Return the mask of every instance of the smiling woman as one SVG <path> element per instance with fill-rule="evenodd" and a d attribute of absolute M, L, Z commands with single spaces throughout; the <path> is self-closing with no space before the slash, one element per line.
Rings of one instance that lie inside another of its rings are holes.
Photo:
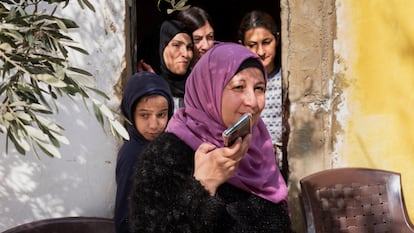
<path fill-rule="evenodd" d="M 182 10 L 178 13 L 177 18 L 179 21 L 183 22 L 186 27 L 192 32 L 194 47 L 194 57 L 192 61 L 192 66 L 194 66 L 196 62 L 200 59 L 200 57 L 204 54 L 213 46 L 215 37 L 214 36 L 214 32 L 212 19 L 206 11 L 201 8 L 197 7 L 191 7 L 185 10 Z"/>
<path fill-rule="evenodd" d="M 155 30 L 153 34 L 147 36 L 145 41 L 140 46 L 138 52 L 139 60 L 137 64 L 137 71 L 147 71 L 156 73 L 163 77 L 168 83 L 174 98 L 174 105 L 176 109 L 183 107 L 183 99 L 186 79 L 191 71 L 190 64 L 193 57 L 193 45 L 191 33 L 187 29 L 179 20 L 164 20 L 159 29 Z"/>
<path fill-rule="evenodd" d="M 183 107 L 183 101 L 186 78 L 190 72 L 190 63 L 193 56 L 193 46 L 191 34 L 186 29 L 183 24 L 175 20 L 167 20 L 161 25 L 159 46 L 160 62 L 160 74 L 169 84 L 174 100 L 175 108 Z"/>

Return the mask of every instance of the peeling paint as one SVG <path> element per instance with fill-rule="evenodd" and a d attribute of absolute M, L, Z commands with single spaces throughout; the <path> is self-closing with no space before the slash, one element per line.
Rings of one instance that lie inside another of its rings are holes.
<path fill-rule="evenodd" d="M 340 166 L 356 166 L 369 167 L 393 171 L 401 173 L 406 203 L 411 219 L 414 219 L 414 199 L 410 193 L 414 192 L 414 186 L 410 179 L 414 174 L 414 162 L 412 141 L 414 140 L 414 124 L 412 120 L 414 116 L 414 112 L 409 106 L 414 106 L 414 98 L 412 94 L 414 70 L 414 28 L 412 21 L 413 1 L 379 0 L 360 1 L 356 0 L 340 0 L 338 4 L 338 23 L 338 39 L 335 44 L 336 51 L 339 55 L 337 70 L 348 82 L 348 86 L 343 88 L 347 111 L 339 114 L 341 123 L 346 129 L 342 136 L 342 148 L 336 147 L 340 155 Z"/>

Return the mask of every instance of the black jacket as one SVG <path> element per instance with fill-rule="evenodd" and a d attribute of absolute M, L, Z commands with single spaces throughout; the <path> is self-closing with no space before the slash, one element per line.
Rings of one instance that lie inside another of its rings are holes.
<path fill-rule="evenodd" d="M 189 233 L 218 232 L 222 233 L 226 232 L 271 233 L 285 233 L 290 232 L 290 222 L 289 215 L 284 203 L 276 204 L 246 192 L 228 184 L 224 184 L 219 187 L 215 196 L 211 197 L 206 189 L 193 177 L 194 161 L 194 151 L 176 136 L 170 133 L 164 133 L 149 144 L 143 151 L 135 168 L 133 189 L 131 195 L 131 220 L 132 228 L 136 233 L 152 232 L 156 233 L 169 232 Z"/>

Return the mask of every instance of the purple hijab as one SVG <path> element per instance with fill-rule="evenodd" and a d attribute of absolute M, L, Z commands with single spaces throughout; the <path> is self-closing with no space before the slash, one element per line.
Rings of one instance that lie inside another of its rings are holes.
<path fill-rule="evenodd" d="M 185 107 L 178 110 L 173 116 L 169 122 L 166 131 L 174 134 L 195 150 L 204 142 L 209 142 L 219 147 L 223 147 L 222 131 L 226 129 L 222 117 L 221 106 L 223 89 L 236 73 L 240 66 L 246 59 L 253 58 L 258 60 L 261 65 L 260 60 L 257 56 L 241 45 L 234 43 L 224 42 L 219 43 L 209 50 L 206 54 L 202 56 L 193 69 L 187 80 L 184 98 Z M 252 141 L 250 146 L 246 154 L 240 162 L 235 174 L 227 182 L 237 187 L 275 203 L 285 200 L 287 196 L 287 188 L 282 176 L 276 164 L 271 138 L 263 121 L 260 119 L 257 124 L 253 126 Z M 263 73 L 266 73 L 264 67 L 261 66 Z"/>

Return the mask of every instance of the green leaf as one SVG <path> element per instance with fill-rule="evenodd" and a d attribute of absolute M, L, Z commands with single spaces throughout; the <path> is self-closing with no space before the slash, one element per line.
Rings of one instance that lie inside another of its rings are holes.
<path fill-rule="evenodd" d="M 78 75 L 71 75 L 70 78 L 75 81 L 75 82 L 81 86 L 83 86 L 92 88 L 96 85 L 95 84 L 90 78 L 84 76 Z"/>
<path fill-rule="evenodd" d="M 62 128 L 60 127 L 51 120 L 41 116 L 35 116 L 35 120 L 44 127 L 48 129 L 49 131 L 60 132 Z"/>
<path fill-rule="evenodd" d="M 49 85 L 56 87 L 60 87 L 60 88 L 68 86 L 66 84 L 66 83 L 50 74 L 36 74 L 31 76 L 36 79 L 44 82 Z"/>
<path fill-rule="evenodd" d="M 45 113 L 49 113 L 49 114 L 53 112 L 47 107 L 43 105 L 35 103 L 32 104 L 30 104 L 30 108 L 35 111 L 37 111 Z"/>
<path fill-rule="evenodd" d="M 81 0 L 77 0 L 78 3 L 83 10 L 84 8 L 83 4 Z"/>
<path fill-rule="evenodd" d="M 191 5 L 189 5 L 179 8 L 180 12 L 181 11 L 185 10 L 191 7 Z"/>
<path fill-rule="evenodd" d="M 74 71 L 74 72 L 88 76 L 92 76 L 92 74 L 85 70 L 74 67 L 68 67 L 68 70 Z"/>
<path fill-rule="evenodd" d="M 16 150 L 21 154 L 25 155 L 26 151 L 23 147 L 18 140 L 19 138 L 19 136 L 17 136 L 13 133 L 15 132 L 9 132 L 8 136 L 15 146 Z M 8 150 L 9 149 L 5 150 L 8 151 Z M 30 150 L 30 147 L 29 148 Z"/>
<path fill-rule="evenodd" d="M 88 8 L 94 12 L 95 12 L 95 9 L 93 5 L 87 0 L 83 0 L 83 1 Z"/>
<path fill-rule="evenodd" d="M 15 115 L 19 118 L 27 122 L 30 122 L 32 119 L 30 115 L 22 111 L 17 111 L 19 112 L 15 112 Z"/>
<path fill-rule="evenodd" d="M 8 43 L 1 43 L 0 46 L 0 50 L 7 51 L 9 51 L 13 49 L 13 47 Z"/>
<path fill-rule="evenodd" d="M 17 124 L 12 124 L 9 130 L 8 129 L 8 134 L 10 137 L 10 138 L 14 144 L 19 153 L 25 154 L 26 151 L 30 151 L 30 146 L 28 142 L 25 139 L 26 133 L 25 135 L 24 131 L 18 128 Z"/>
<path fill-rule="evenodd" d="M 30 147 L 29 143 L 25 140 L 24 132 L 23 134 L 22 130 L 18 130 L 18 137 L 16 137 L 16 140 L 19 145 L 20 146 L 26 151 L 30 151 Z"/>
<path fill-rule="evenodd" d="M 175 6 L 176 9 L 180 9 L 184 7 L 187 1 L 188 0 L 180 0 Z"/>
<path fill-rule="evenodd" d="M 0 123 L 0 133 L 6 133 L 7 131 L 6 127 L 5 126 L 1 124 L 1 121 Z"/>
<path fill-rule="evenodd" d="M 52 131 L 50 133 L 60 142 L 64 144 L 69 145 L 70 143 L 68 139 L 63 135 L 56 133 Z"/>
<path fill-rule="evenodd" d="M 81 48 L 73 46 L 71 46 L 69 45 L 68 47 L 73 49 L 86 55 L 90 54 L 85 50 Z"/>
<path fill-rule="evenodd" d="M 51 144 L 45 143 L 41 141 L 36 140 L 37 145 L 41 148 L 43 152 L 52 157 L 61 158 L 61 155 L 58 149 L 58 148 Z"/>
<path fill-rule="evenodd" d="M 8 121 L 14 121 L 15 120 L 15 116 L 9 112 L 6 112 L 3 116 L 4 119 Z"/>
<path fill-rule="evenodd" d="M 65 18 L 61 18 L 60 20 L 65 23 L 66 27 L 69 28 L 79 28 L 79 27 L 76 22 L 70 19 Z"/>
<path fill-rule="evenodd" d="M 68 57 L 67 53 L 68 55 L 68 52 L 66 48 L 61 44 L 59 43 L 58 45 L 57 43 L 59 50 L 66 59 Z"/>
<path fill-rule="evenodd" d="M 124 126 L 118 121 L 109 121 L 111 125 L 116 131 L 120 136 L 126 140 L 129 140 L 130 138 L 128 133 Z"/>
<path fill-rule="evenodd" d="M 100 104 L 100 108 L 99 108 L 103 115 L 112 120 L 113 118 L 114 120 L 114 116 L 112 112 L 106 105 L 102 104 Z"/>
<path fill-rule="evenodd" d="M 63 90 L 64 90 L 66 94 L 73 96 L 77 94 L 78 92 L 79 94 L 79 89 L 75 87 L 71 86 L 68 86 L 62 89 Z"/>
<path fill-rule="evenodd" d="M 39 129 L 29 125 L 23 125 L 23 127 L 26 131 L 28 135 L 29 136 L 36 139 L 43 141 L 49 140 L 46 134 L 44 133 Z"/>
<path fill-rule="evenodd" d="M 16 24 L 8 23 L 1 23 L 0 26 L 0 30 L 4 29 L 13 30 L 19 30 L 19 28 Z"/>
<path fill-rule="evenodd" d="M 47 134 L 49 137 L 49 139 L 52 145 L 58 148 L 60 147 L 60 143 L 54 136 L 49 133 Z"/>
<path fill-rule="evenodd" d="M 8 105 L 11 107 L 13 107 L 26 106 L 26 102 L 22 101 L 16 101 Z"/>
<path fill-rule="evenodd" d="M 94 88 L 92 88 L 88 87 L 88 88 L 96 93 L 101 96 L 108 100 L 110 99 L 108 95 L 102 91 L 98 89 Z"/>
<path fill-rule="evenodd" d="M 57 25 L 58 25 L 60 29 L 64 31 L 66 34 L 68 31 L 68 30 L 64 22 L 60 20 L 57 18 L 55 18 L 55 21 Z"/>
<path fill-rule="evenodd" d="M 95 115 L 96 118 L 99 124 L 102 126 L 104 125 L 104 121 L 103 116 L 100 110 L 98 105 L 94 102 L 93 103 L 93 108 Z"/>
<path fill-rule="evenodd" d="M 9 86 L 8 83 L 4 82 L 5 83 L 0 83 L 0 95 L 4 94 L 2 93 L 6 91 Z"/>

